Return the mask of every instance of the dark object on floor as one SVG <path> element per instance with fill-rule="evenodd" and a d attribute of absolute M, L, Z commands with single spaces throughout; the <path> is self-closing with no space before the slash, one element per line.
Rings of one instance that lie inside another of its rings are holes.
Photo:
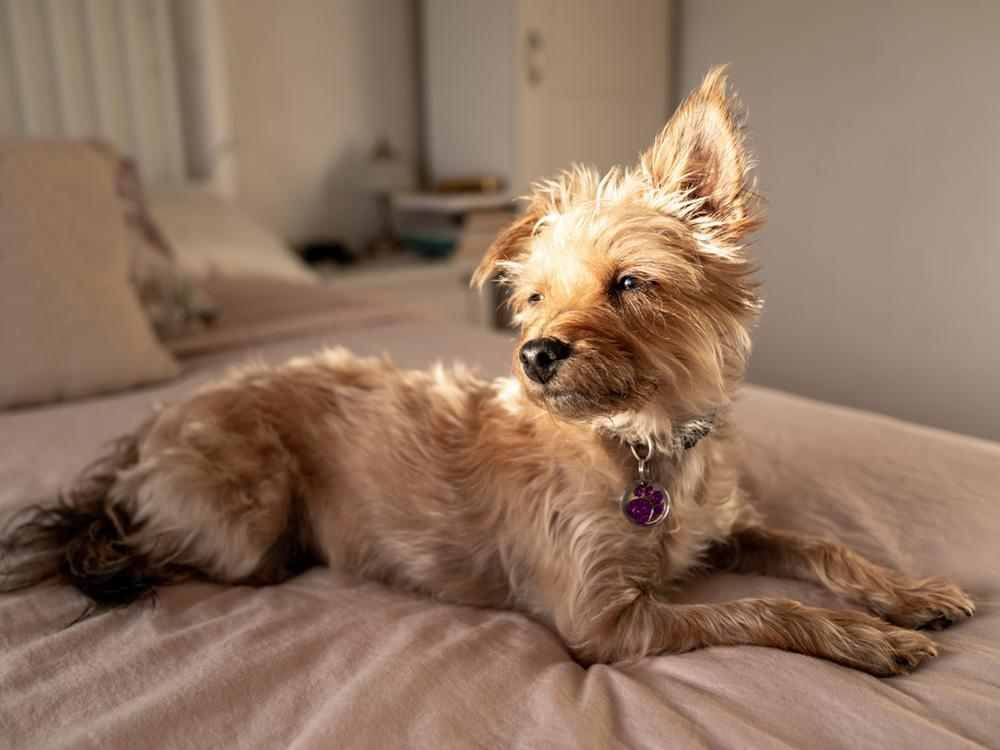
<path fill-rule="evenodd" d="M 359 256 L 353 252 L 344 244 L 337 240 L 317 240 L 306 243 L 300 247 L 298 251 L 304 262 L 311 266 L 330 262 L 340 265 L 354 265 L 360 260 Z"/>

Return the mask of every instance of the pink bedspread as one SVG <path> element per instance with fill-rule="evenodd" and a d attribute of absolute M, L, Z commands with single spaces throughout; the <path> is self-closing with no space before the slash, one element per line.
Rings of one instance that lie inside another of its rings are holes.
<path fill-rule="evenodd" d="M 830 535 L 881 564 L 958 579 L 981 601 L 975 620 L 936 635 L 941 656 L 909 677 L 881 680 L 824 661 L 770 649 L 734 647 L 652 658 L 627 666 L 578 667 L 551 631 L 519 614 L 447 605 L 325 569 L 314 569 L 278 587 L 258 588 L 189 584 L 164 592 L 158 605 L 106 613 L 65 629 L 81 608 L 80 598 L 64 589 L 0 597 L 0 747 L 527 747 L 774 748 L 997 747 L 1000 742 L 1000 614 L 997 610 L 1000 543 L 1000 446 L 749 386 L 737 412 L 747 440 L 747 476 L 771 525 Z M 139 423 L 152 402 L 175 397 L 240 355 L 204 359 L 201 368 L 168 387 L 0 415 L 0 507 L 8 509 L 45 497 L 99 452 L 101 443 Z M 478 362 L 487 374 L 507 371 L 510 345 L 504 337 L 440 324 L 408 322 L 266 345 L 260 352 L 274 362 L 328 343 L 342 343 L 363 354 L 390 352 L 400 366 L 421 366 L 438 357 Z M 714 575 L 693 586 L 686 598 L 703 601 L 772 594 L 818 603 L 837 602 L 809 584 L 750 576 Z"/>

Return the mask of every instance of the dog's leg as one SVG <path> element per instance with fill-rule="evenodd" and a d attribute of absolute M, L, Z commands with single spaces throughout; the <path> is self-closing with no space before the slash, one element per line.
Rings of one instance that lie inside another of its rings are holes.
<path fill-rule="evenodd" d="M 599 612 L 578 612 L 583 627 L 565 629 L 564 636 L 580 660 L 608 662 L 661 653 L 680 653 L 704 647 L 728 645 L 752 645 L 779 648 L 822 658 L 878 676 L 892 676 L 909 672 L 924 660 L 937 655 L 933 641 L 922 633 L 897 627 L 861 612 L 810 607 L 790 600 L 772 599 L 748 599 L 709 605 L 677 605 L 661 600 L 654 594 L 633 592 L 634 600 L 623 606 L 617 603 Z"/>
<path fill-rule="evenodd" d="M 880 567 L 835 543 L 824 539 L 754 527 L 737 532 L 713 552 L 713 562 L 720 567 L 737 572 L 753 572 L 818 582 L 836 594 L 864 606 L 892 623 L 903 627 L 940 629 L 975 613 L 974 602 L 957 585 L 933 579 L 915 580 L 897 572 Z"/>

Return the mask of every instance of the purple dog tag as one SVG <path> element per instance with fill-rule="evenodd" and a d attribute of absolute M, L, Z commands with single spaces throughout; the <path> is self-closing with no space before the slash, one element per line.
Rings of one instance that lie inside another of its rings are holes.
<path fill-rule="evenodd" d="M 625 517 L 631 522 L 639 526 L 647 527 L 658 524 L 668 515 L 670 508 L 670 498 L 668 492 L 659 483 L 640 481 L 628 485 L 620 501 L 620 508 Z"/>

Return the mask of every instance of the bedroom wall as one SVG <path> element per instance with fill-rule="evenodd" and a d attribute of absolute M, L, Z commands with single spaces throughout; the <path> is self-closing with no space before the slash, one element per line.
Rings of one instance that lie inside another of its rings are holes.
<path fill-rule="evenodd" d="M 239 200 L 259 219 L 292 244 L 313 237 L 339 237 L 359 248 L 375 234 L 377 223 L 374 201 L 364 188 L 363 163 L 381 133 L 410 157 L 415 153 L 416 128 L 415 14 L 412 0 L 294 0 L 279 4 L 271 0 L 223 0 L 238 170 Z"/>
<path fill-rule="evenodd" d="M 688 91 L 713 63 L 732 62 L 731 78 L 749 106 L 750 133 L 762 161 L 757 173 L 769 201 L 769 222 L 756 244 L 767 301 L 749 378 L 756 382 L 970 434 L 1000 439 L 1000 131 L 1000 4 L 990 0 L 804 3 L 797 0 L 688 0 L 681 5 L 678 37 L 680 92 Z"/>

